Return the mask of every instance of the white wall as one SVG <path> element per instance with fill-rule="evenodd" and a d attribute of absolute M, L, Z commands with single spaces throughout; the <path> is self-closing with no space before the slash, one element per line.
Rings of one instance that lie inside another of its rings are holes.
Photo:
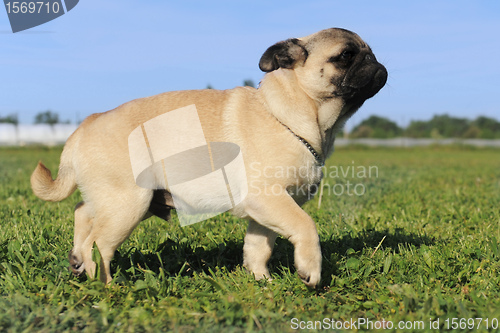
<path fill-rule="evenodd" d="M 56 124 L 52 126 L 46 124 L 28 125 L 21 124 L 17 126 L 12 124 L 0 123 L 0 146 L 10 145 L 10 146 L 34 144 L 51 145 L 64 144 L 69 136 L 76 130 L 77 125 L 67 124 Z"/>

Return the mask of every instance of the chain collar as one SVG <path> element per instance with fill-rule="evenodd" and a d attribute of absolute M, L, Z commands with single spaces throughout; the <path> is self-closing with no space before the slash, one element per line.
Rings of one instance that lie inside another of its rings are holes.
<path fill-rule="evenodd" d="M 325 161 L 324 160 L 323 156 L 319 153 L 303 138 L 292 131 L 287 125 L 283 124 L 280 120 L 276 118 L 279 122 L 295 136 L 301 143 L 305 145 L 305 146 L 314 157 L 316 161 L 320 166 L 324 166 Z"/>

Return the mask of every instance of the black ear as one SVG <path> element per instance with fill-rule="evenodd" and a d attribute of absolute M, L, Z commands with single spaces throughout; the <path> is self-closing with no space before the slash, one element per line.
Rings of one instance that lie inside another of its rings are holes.
<path fill-rule="evenodd" d="M 308 54 L 308 52 L 301 44 L 299 40 L 294 38 L 279 42 L 268 48 L 264 53 L 259 62 L 259 68 L 265 72 L 270 72 L 280 68 L 292 69 L 298 60 L 306 61 Z"/>

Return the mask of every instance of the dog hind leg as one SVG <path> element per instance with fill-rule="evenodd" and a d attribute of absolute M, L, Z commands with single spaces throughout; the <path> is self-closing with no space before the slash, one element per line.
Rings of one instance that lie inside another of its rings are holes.
<path fill-rule="evenodd" d="M 92 220 L 90 232 L 83 241 L 79 252 L 83 261 L 85 270 L 91 278 L 95 277 L 96 269 L 96 265 L 92 258 L 92 252 L 94 244 L 96 244 L 101 256 L 100 269 L 100 278 L 104 283 L 108 283 L 112 280 L 110 268 L 110 263 L 116 250 L 129 236 L 147 212 L 152 196 L 152 191 L 137 187 L 132 190 L 122 191 L 113 191 L 114 194 L 124 192 L 128 193 L 127 197 L 120 197 L 120 202 L 115 202 L 111 205 L 103 204 L 95 207 L 95 215 Z M 101 192 L 100 195 L 107 195 Z"/>
<path fill-rule="evenodd" d="M 85 268 L 82 253 L 82 247 L 85 240 L 89 235 L 91 231 L 92 227 L 92 213 L 90 209 L 89 205 L 82 201 L 76 205 L 75 210 L 74 244 L 73 249 L 69 252 L 68 257 L 70 265 L 69 269 L 76 275 L 80 275 L 84 272 Z"/>

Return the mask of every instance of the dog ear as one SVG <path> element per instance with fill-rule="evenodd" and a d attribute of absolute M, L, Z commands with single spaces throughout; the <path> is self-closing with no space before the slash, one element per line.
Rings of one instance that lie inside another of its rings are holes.
<path fill-rule="evenodd" d="M 308 53 L 306 49 L 301 45 L 300 40 L 294 38 L 279 42 L 268 48 L 264 53 L 259 62 L 259 68 L 265 72 L 270 72 L 280 68 L 284 68 L 289 69 L 293 68 L 296 63 L 301 60 L 304 61 L 307 59 Z"/>

